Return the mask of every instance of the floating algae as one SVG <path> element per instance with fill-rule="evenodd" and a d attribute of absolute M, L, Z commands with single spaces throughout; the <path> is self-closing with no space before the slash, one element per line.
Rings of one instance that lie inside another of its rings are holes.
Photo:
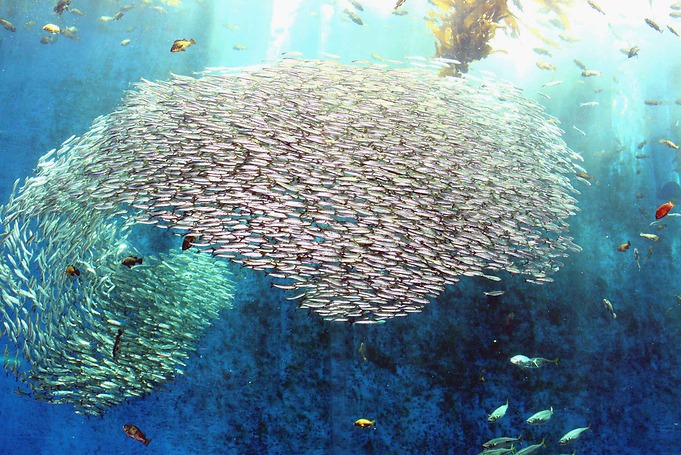
<path fill-rule="evenodd" d="M 0 269 L 9 335 L 34 367 L 25 375 L 36 394 L 69 402 L 90 413 L 147 390 L 172 375 L 203 326 L 231 301 L 227 265 L 193 249 L 286 279 L 276 285 L 295 292 L 290 297 L 328 320 L 375 324 L 416 311 L 462 276 L 482 276 L 498 281 L 497 270 L 526 275 L 529 282 L 547 282 L 570 250 L 578 250 L 567 233 L 567 219 L 577 211 L 569 176 L 575 173 L 575 157 L 537 104 L 526 100 L 509 84 L 465 78 L 441 78 L 430 71 L 360 67 L 321 61 L 286 60 L 277 64 L 234 70 L 214 70 L 197 79 L 175 75 L 169 82 L 140 82 L 118 110 L 96 120 L 85 136 L 69 139 L 55 155 L 41 158 L 38 174 L 13 193 L 1 216 L 5 234 Z M 168 228 L 177 236 L 192 236 L 192 249 L 163 256 L 131 269 L 119 266 L 118 248 L 132 226 L 139 223 Z M 175 277 L 179 270 L 196 272 L 195 278 L 181 282 L 201 284 L 182 294 L 176 285 L 152 286 Z M 179 332 L 180 321 L 172 320 L 189 308 L 195 313 L 195 325 Z M 117 361 L 111 356 L 118 328 L 123 328 Z M 83 274 L 77 278 L 66 276 L 63 269 L 72 262 Z M 54 385 L 62 371 L 71 377 L 63 392 Z M 95 363 L 105 374 L 84 374 Z M 111 384 L 126 384 L 125 392 L 115 392 Z"/>

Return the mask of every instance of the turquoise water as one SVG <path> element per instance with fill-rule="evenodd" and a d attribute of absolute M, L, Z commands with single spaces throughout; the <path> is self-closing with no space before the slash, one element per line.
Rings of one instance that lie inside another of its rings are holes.
<path fill-rule="evenodd" d="M 677 287 L 678 217 L 651 226 L 657 206 L 678 196 L 677 151 L 658 141 L 680 142 L 676 46 L 681 42 L 668 29 L 660 34 L 644 23 L 645 16 L 680 29 L 669 15 L 671 2 L 642 2 L 626 11 L 604 1 L 605 17 L 582 4 L 570 12 L 572 44 L 554 38 L 559 48 L 542 43 L 524 28 L 519 40 L 501 39 L 493 47 L 504 50 L 472 65 L 471 74 L 510 80 L 559 121 L 567 145 L 582 156 L 591 181 L 572 178 L 581 212 L 570 219 L 570 233 L 583 250 L 567 257 L 553 284 L 529 285 L 522 277 L 504 273 L 500 284 L 479 277 L 462 279 L 418 313 L 370 326 L 326 322 L 291 301 L 260 272 L 234 266 L 236 290 L 232 309 L 223 310 L 198 342 L 181 374 L 143 398 L 131 399 L 108 410 L 102 417 L 78 415 L 70 404 L 53 404 L 16 393 L 30 391 L 10 373 L 0 376 L 0 417 L 5 423 L 0 453 L 347 453 L 479 453 L 483 442 L 496 436 L 523 436 L 523 447 L 546 438 L 546 453 L 661 453 L 675 449 L 679 435 L 678 380 L 681 366 L 676 352 L 681 316 Z M 376 57 L 401 61 L 387 67 L 414 68 L 404 56 L 434 56 L 433 36 L 422 17 L 434 7 L 427 2 L 407 0 L 405 17 L 388 14 L 393 2 L 365 3 L 364 27 L 347 20 L 342 10 L 355 7 L 346 2 L 240 2 L 182 1 L 179 7 L 158 2 L 128 10 L 118 21 L 101 21 L 100 16 L 114 16 L 125 2 L 71 3 L 86 15 L 53 15 L 54 2 L 2 0 L 0 16 L 16 25 L 15 33 L 0 28 L 0 152 L 6 164 L 0 167 L 0 202 L 8 201 L 14 180 L 32 176 L 40 157 L 73 135 L 83 135 L 96 117 L 112 112 L 135 81 L 169 79 L 171 73 L 191 76 L 211 66 L 243 67 L 280 59 L 283 53 L 350 64 L 357 59 L 383 65 Z M 508 362 L 516 353 L 558 360 L 557 364 L 526 372 Z M 78 41 L 60 35 L 54 44 L 40 44 L 43 24 L 78 27 Z M 142 231 L 145 253 L 165 251 L 176 240 Z M 147 448 L 126 436 L 121 427 L 131 422 L 153 440 Z M 528 426 L 524 421 L 535 412 L 553 407 L 554 418 L 543 427 Z M 571 429 L 591 426 L 571 447 L 560 447 L 557 440 Z M 508 414 L 494 425 L 487 424 L 487 415 L 509 400 Z M 181 38 L 197 40 L 185 53 L 169 53 L 172 42 Z M 601 77 L 583 78 L 574 58 L 603 73 Z M 376 427 L 358 428 L 352 424 L 359 418 L 376 419 Z M 532 47 L 548 47 L 554 55 L 550 59 L 534 54 Z M 640 46 L 639 56 L 629 59 L 619 48 Z M 542 72 L 534 63 L 549 60 L 558 70 Z M 601 304 L 605 297 L 613 303 L 616 319 Z M 659 235 L 657 243 L 638 236 L 641 232 Z M 524 22 L 539 24 L 543 17 L 528 14 Z M 487 297 L 483 291 L 505 290 L 501 297 Z M 616 248 L 628 240 L 633 244 L 625 254 Z M 649 107 L 643 100 L 660 100 L 663 104 Z M 560 79 L 563 84 L 542 87 Z"/>

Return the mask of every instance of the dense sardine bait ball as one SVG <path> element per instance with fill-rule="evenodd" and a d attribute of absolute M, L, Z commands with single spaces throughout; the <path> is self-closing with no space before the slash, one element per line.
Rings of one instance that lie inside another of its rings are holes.
<path fill-rule="evenodd" d="M 538 105 L 523 98 L 515 87 L 498 82 L 438 77 L 428 71 L 345 65 L 326 61 L 285 60 L 276 64 L 232 70 L 212 70 L 197 78 L 175 76 L 167 82 L 141 82 L 117 111 L 96 120 L 89 132 L 40 159 L 38 175 L 27 180 L 3 209 L 3 258 L 0 273 L 5 309 L 13 325 L 6 330 L 29 350 L 23 353 L 35 367 L 29 374 L 42 384 L 58 375 L 58 367 L 70 371 L 78 387 L 69 383 L 65 401 L 90 403 L 93 407 L 122 400 L 131 394 L 100 385 L 81 388 L 82 378 L 65 356 L 63 367 L 55 365 L 55 353 L 34 352 L 31 339 L 58 339 L 59 349 L 121 374 L 116 380 L 101 378 L 117 386 L 142 370 L 124 352 L 154 352 L 159 346 L 142 347 L 128 343 L 128 330 L 146 330 L 143 315 L 128 311 L 144 300 L 166 319 L 186 304 L 197 312 L 196 327 L 182 328 L 183 337 L 172 341 L 186 348 L 177 356 L 157 358 L 153 376 L 137 383 L 144 390 L 171 374 L 198 331 L 230 301 L 232 286 L 222 265 L 194 249 L 268 272 L 305 307 L 329 320 L 374 323 L 421 310 L 427 301 L 463 276 L 483 276 L 496 281 L 495 271 L 525 274 L 531 282 L 546 282 L 570 250 L 579 250 L 567 233 L 567 219 L 577 211 L 570 181 L 578 156 L 569 150 Z M 192 250 L 172 254 L 135 268 L 111 270 L 111 262 L 132 224 L 153 224 L 191 240 Z M 225 301 L 201 300 L 170 285 L 162 297 L 143 284 L 184 269 L 194 270 L 203 289 Z M 123 325 L 120 363 L 110 358 L 118 326 L 107 322 L 108 317 Z M 179 327 L 168 323 L 166 343 L 179 334 Z M 77 279 L 63 272 L 71 263 L 83 273 Z M 33 390 L 53 398 L 61 396 L 54 387 Z M 79 317 L 103 330 L 78 329 Z M 60 323 L 63 310 L 72 318 Z"/>

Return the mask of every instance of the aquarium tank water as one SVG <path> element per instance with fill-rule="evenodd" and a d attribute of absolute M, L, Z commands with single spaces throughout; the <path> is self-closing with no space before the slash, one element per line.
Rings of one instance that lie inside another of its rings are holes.
<path fill-rule="evenodd" d="M 0 378 L 0 454 L 678 454 L 681 358 L 676 351 L 681 340 L 680 211 L 681 1 L 639 0 L 0 0 L 0 349 L 3 369 Z"/>

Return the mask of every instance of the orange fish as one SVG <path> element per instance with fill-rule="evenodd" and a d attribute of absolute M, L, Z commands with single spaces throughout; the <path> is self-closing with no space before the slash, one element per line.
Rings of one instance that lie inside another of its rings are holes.
<path fill-rule="evenodd" d="M 668 201 L 670 202 L 665 203 L 658 207 L 656 211 L 655 216 L 656 219 L 660 219 L 666 216 L 675 205 L 672 201 Z"/>
<path fill-rule="evenodd" d="M 130 437 L 135 440 L 141 442 L 146 446 L 152 441 L 144 435 L 139 428 L 134 425 L 130 424 L 125 424 L 123 427 L 124 432 Z"/>
<path fill-rule="evenodd" d="M 80 276 L 80 272 L 76 267 L 72 265 L 68 265 L 65 270 L 65 273 L 69 276 Z"/>
<path fill-rule="evenodd" d="M 628 242 L 622 244 L 616 249 L 621 252 L 625 252 L 629 249 L 631 244 L 629 240 Z"/>

